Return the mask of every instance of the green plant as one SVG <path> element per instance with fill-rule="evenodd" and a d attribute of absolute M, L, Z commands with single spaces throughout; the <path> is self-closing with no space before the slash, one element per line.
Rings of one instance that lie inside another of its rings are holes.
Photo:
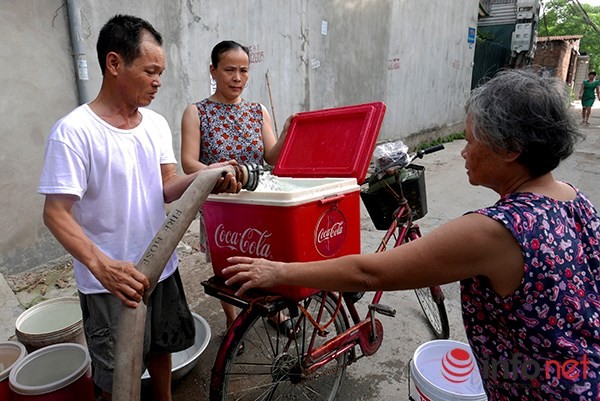
<path fill-rule="evenodd" d="M 465 138 L 465 132 L 461 131 L 447 135 L 448 136 L 441 137 L 431 141 L 422 142 L 416 146 L 414 150 L 415 152 L 434 146 L 445 143 L 453 142 L 453 141 Z"/>

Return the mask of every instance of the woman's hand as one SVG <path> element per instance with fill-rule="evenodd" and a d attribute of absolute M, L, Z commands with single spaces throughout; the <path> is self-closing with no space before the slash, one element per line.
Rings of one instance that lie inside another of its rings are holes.
<path fill-rule="evenodd" d="M 225 281 L 227 285 L 239 284 L 241 285 L 235 295 L 241 295 L 249 289 L 257 287 L 264 288 L 273 287 L 282 284 L 280 279 L 282 271 L 285 267 L 285 263 L 279 262 L 275 262 L 264 259 L 260 259 L 237 256 L 228 258 L 227 261 L 233 265 L 224 269 L 222 273 L 227 276 L 232 276 Z"/>
<path fill-rule="evenodd" d="M 285 137 L 293 120 L 297 115 L 299 113 L 294 113 L 289 116 L 288 117 L 285 122 L 280 137 L 286 138 Z"/>

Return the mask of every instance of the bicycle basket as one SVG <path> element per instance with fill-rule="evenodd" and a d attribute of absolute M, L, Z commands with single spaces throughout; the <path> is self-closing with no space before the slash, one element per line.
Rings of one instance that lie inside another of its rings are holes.
<path fill-rule="evenodd" d="M 361 198 L 377 230 L 387 230 L 393 221 L 394 213 L 399 206 L 398 202 L 392 193 L 391 194 L 388 185 L 394 192 L 398 193 L 399 189 L 394 176 L 387 176 L 383 178 L 369 182 L 368 188 L 360 191 Z M 404 169 L 405 176 L 402 181 L 402 190 L 408 202 L 413 214 L 413 221 L 424 217 L 427 213 L 427 206 L 425 180 L 425 167 L 411 164 Z"/>

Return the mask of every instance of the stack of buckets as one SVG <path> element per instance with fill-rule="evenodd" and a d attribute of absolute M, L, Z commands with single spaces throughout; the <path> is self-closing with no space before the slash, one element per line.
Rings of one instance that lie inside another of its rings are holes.
<path fill-rule="evenodd" d="M 94 401 L 94 388 L 92 379 L 91 360 L 86 347 L 79 301 L 77 297 L 64 297 L 43 302 L 23 312 L 16 322 L 16 336 L 19 342 L 8 341 L 0 344 L 0 401 Z"/>
<path fill-rule="evenodd" d="M 417 401 L 486 401 L 487 397 L 484 391 L 481 378 L 471 350 L 468 344 L 451 340 L 434 340 L 423 344 L 417 348 L 410 363 L 410 376 L 415 387 L 409 389 L 410 399 Z"/>

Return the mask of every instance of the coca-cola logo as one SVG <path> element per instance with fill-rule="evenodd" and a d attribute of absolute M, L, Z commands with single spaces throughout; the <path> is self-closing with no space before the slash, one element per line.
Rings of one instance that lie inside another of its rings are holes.
<path fill-rule="evenodd" d="M 319 254 L 324 257 L 331 257 L 338 253 L 344 244 L 347 233 L 347 225 L 345 217 L 339 210 L 334 208 L 327 211 L 320 217 L 315 228 L 315 246 Z"/>
<path fill-rule="evenodd" d="M 271 243 L 268 241 L 272 234 L 269 230 L 262 231 L 254 228 L 248 227 L 242 231 L 226 230 L 224 224 L 220 224 L 215 230 L 214 239 L 215 245 L 220 248 L 226 248 L 251 256 L 267 258 L 271 258 Z"/>

